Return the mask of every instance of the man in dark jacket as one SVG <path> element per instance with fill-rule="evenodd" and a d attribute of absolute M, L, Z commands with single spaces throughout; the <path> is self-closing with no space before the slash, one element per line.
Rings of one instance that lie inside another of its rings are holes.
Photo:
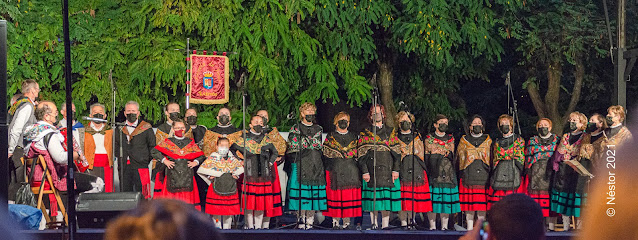
<path fill-rule="evenodd" d="M 131 191 L 142 192 L 146 198 L 150 198 L 150 181 L 149 164 L 152 159 L 151 155 L 151 151 L 157 145 L 151 124 L 139 119 L 140 114 L 139 109 L 139 104 L 133 100 L 126 103 L 124 113 L 126 117 L 126 127 L 116 130 L 116 150 L 122 143 L 123 155 L 119 157 L 120 161 L 124 166 L 122 181 L 122 191 Z M 123 134 L 121 143 L 119 134 Z"/>

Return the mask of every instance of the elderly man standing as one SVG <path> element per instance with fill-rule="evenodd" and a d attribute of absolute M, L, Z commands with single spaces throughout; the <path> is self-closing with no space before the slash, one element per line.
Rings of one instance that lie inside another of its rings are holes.
<path fill-rule="evenodd" d="M 172 125 L 173 121 L 177 120 L 182 118 L 180 114 L 180 105 L 174 102 L 170 102 L 164 107 L 164 111 L 166 118 L 166 122 L 163 123 L 157 126 L 157 131 L 155 134 L 156 140 L 156 144 L 163 142 L 167 138 L 173 137 L 175 135 L 172 131 Z M 193 133 L 189 126 L 187 126 L 185 137 L 189 138 L 193 138 Z"/>
<path fill-rule="evenodd" d="M 40 90 L 38 83 L 31 79 L 27 79 L 22 84 L 21 88 L 22 96 L 17 99 L 15 103 L 13 103 L 9 110 L 10 119 L 8 143 L 9 141 L 8 157 L 12 159 L 12 163 L 10 167 L 10 175 L 9 200 L 15 200 L 15 195 L 19 187 L 21 182 L 24 182 L 23 167 L 20 159 L 23 155 L 24 151 L 23 138 L 23 132 L 25 128 L 36 123 L 34 112 L 35 106 Z"/>
<path fill-rule="evenodd" d="M 109 125 L 103 122 L 92 121 L 88 125 L 84 134 L 84 153 L 92 174 L 102 178 L 105 180 L 105 192 L 113 192 L 113 131 Z M 105 106 L 99 103 L 95 103 L 90 106 L 90 117 L 98 119 L 106 119 Z"/>
<path fill-rule="evenodd" d="M 222 107 L 218 112 L 217 117 L 217 125 L 206 132 L 201 145 L 200 146 L 204 152 L 206 156 L 211 156 L 209 155 L 217 151 L 217 140 L 222 137 L 227 137 L 232 134 L 237 132 L 240 130 L 231 124 L 232 119 L 230 110 L 226 107 Z"/>
<path fill-rule="evenodd" d="M 126 117 L 126 127 L 122 127 L 122 129 L 116 132 L 116 142 L 115 147 L 117 150 L 122 143 L 123 155 L 119 156 L 120 162 L 124 166 L 122 184 L 122 191 L 131 191 L 142 192 L 146 198 L 150 198 L 150 173 L 148 167 L 152 158 L 151 151 L 156 145 L 156 141 L 151 124 L 140 119 L 139 104 L 133 100 L 126 103 L 124 113 Z M 120 143 L 120 134 L 124 134 Z"/>

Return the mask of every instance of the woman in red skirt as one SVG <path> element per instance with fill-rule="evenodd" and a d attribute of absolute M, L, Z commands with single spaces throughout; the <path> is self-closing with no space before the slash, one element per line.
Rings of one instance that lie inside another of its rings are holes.
<path fill-rule="evenodd" d="M 536 124 L 538 135 L 531 137 L 528 142 L 525 152 L 526 157 L 525 166 L 526 175 L 524 181 L 524 188 L 528 196 L 532 197 L 541 207 L 543 214 L 548 223 L 548 229 L 552 231 L 555 229 L 555 225 L 558 214 L 550 211 L 551 200 L 549 192 L 552 172 L 547 170 L 548 162 L 552 157 L 561 138 L 551 133 L 552 127 L 552 123 L 550 119 L 542 118 Z"/>
<path fill-rule="evenodd" d="M 523 138 L 514 133 L 514 122 L 511 116 L 504 114 L 499 117 L 498 122 L 498 126 L 502 136 L 493 143 L 492 172 L 490 182 L 490 190 L 488 198 L 488 209 L 494 203 L 498 201 L 507 195 L 514 193 L 524 193 L 522 181 L 522 174 L 525 160 L 524 151 L 525 143 Z"/>
<path fill-rule="evenodd" d="M 255 116 L 251 118 L 250 126 L 250 130 L 246 132 L 241 131 L 228 136 L 233 143 L 230 148 L 232 153 L 238 153 L 243 154 L 245 170 L 244 179 L 241 185 L 242 192 L 240 208 L 244 211 L 245 217 L 245 228 L 250 229 L 262 229 L 264 217 L 275 217 L 281 215 L 281 199 L 277 171 L 275 162 L 278 156 L 278 151 L 274 144 L 275 140 L 271 138 L 268 134 L 264 132 L 263 123 L 263 119 L 259 116 Z"/>
<path fill-rule="evenodd" d="M 233 216 L 241 213 L 240 208 L 239 195 L 237 189 L 237 180 L 244 170 L 242 161 L 236 158 L 233 154 L 229 153 L 229 148 L 230 144 L 228 138 L 222 137 L 217 140 L 217 152 L 213 153 L 199 166 L 198 173 L 209 186 L 206 201 L 205 212 L 213 216 L 217 228 L 226 229 L 231 229 Z"/>
<path fill-rule="evenodd" d="M 189 204 L 193 204 L 195 208 L 200 209 L 198 190 L 195 181 L 193 168 L 206 158 L 193 139 L 184 137 L 186 127 L 182 120 L 173 121 L 172 128 L 174 133 L 174 137 L 170 137 L 159 143 L 151 153 L 155 159 L 161 159 L 162 166 L 156 168 L 154 171 L 159 171 L 160 179 L 156 179 L 157 186 L 154 198 L 168 198 L 181 200 Z"/>
<path fill-rule="evenodd" d="M 357 153 L 356 151 L 357 147 L 358 135 L 348 131 L 350 116 L 345 112 L 340 112 L 334 118 L 333 123 L 336 127 L 336 131 L 327 134 L 326 140 L 323 144 L 323 153 L 326 165 L 326 187 L 327 209 L 323 213 L 324 216 L 328 216 L 333 218 L 333 229 L 344 229 L 350 227 L 350 218 L 362 216 L 361 207 L 361 176 L 356 159 Z M 343 225 L 339 222 L 343 218 Z"/>
<path fill-rule="evenodd" d="M 471 119 L 469 128 L 470 134 L 464 135 L 461 139 L 457 148 L 457 160 L 460 172 L 459 197 L 461 205 L 461 210 L 465 212 L 468 230 L 472 230 L 474 225 L 474 218 L 485 220 L 487 208 L 487 194 L 490 169 L 491 149 L 492 141 L 488 134 L 484 134 L 485 128 L 483 117 L 475 114 Z"/>
<path fill-rule="evenodd" d="M 400 111 L 396 117 L 396 122 L 399 123 L 400 131 L 398 137 L 400 141 L 401 155 L 400 181 L 401 185 L 401 199 L 402 211 L 398 212 L 402 227 L 407 227 L 408 223 L 414 224 L 414 217 L 413 213 L 431 212 L 433 210 L 432 205 L 431 196 L 427 174 L 425 170 L 424 153 L 424 148 L 423 141 L 420 134 L 412 129 L 412 124 L 415 119 L 411 113 Z"/>

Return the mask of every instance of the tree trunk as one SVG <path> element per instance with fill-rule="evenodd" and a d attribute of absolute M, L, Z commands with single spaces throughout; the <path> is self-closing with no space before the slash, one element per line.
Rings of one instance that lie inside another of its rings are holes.
<path fill-rule="evenodd" d="M 540 95 L 539 90 L 539 86 L 535 83 L 528 83 L 527 88 L 526 88 L 529 94 L 535 109 L 539 118 L 543 118 L 547 117 L 546 111 L 546 107 L 544 102 Z"/>
<path fill-rule="evenodd" d="M 391 56 L 382 57 L 378 60 L 379 72 L 379 76 L 377 82 L 380 94 L 380 104 L 384 105 L 386 113 L 386 124 L 391 127 L 396 127 L 394 119 L 397 113 L 397 111 L 394 105 L 393 92 L 393 66 L 395 61 L 395 57 Z"/>
<path fill-rule="evenodd" d="M 567 122 L 570 113 L 573 112 L 580 99 L 582 86 L 583 84 L 585 72 L 584 65 L 581 57 L 575 57 L 575 65 L 574 74 L 575 80 L 570 101 L 566 112 L 563 117 L 563 122 Z"/>
<path fill-rule="evenodd" d="M 563 116 L 560 114 L 558 106 L 559 106 L 560 94 L 561 87 L 562 65 L 559 59 L 555 59 L 547 65 L 548 85 L 548 89 L 545 95 L 545 99 L 544 100 L 547 111 L 547 117 L 552 121 L 553 125 L 552 132 L 556 134 L 562 134 L 565 123 L 563 120 Z"/>

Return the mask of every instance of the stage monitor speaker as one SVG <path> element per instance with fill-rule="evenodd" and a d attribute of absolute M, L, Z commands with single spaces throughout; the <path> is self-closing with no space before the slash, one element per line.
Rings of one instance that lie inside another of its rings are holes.
<path fill-rule="evenodd" d="M 76 209 L 77 220 L 79 228 L 104 228 L 109 221 L 125 211 L 136 208 L 143 198 L 141 192 L 120 192 L 116 193 L 80 193 L 78 199 Z"/>

